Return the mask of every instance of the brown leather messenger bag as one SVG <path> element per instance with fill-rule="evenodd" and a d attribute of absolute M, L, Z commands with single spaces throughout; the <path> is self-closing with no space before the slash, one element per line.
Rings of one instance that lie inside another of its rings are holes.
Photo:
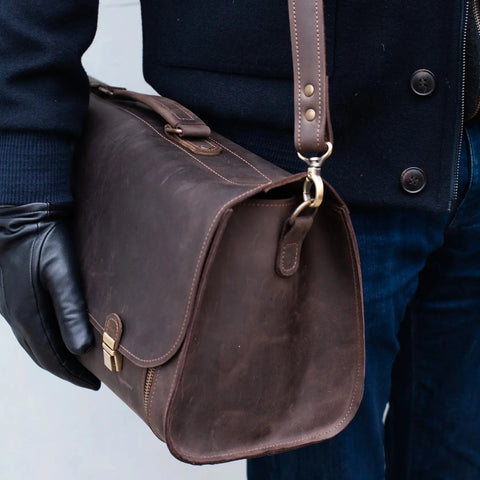
<path fill-rule="evenodd" d="M 81 361 L 139 415 L 180 460 L 201 465 L 276 453 L 328 439 L 341 431 L 354 416 L 362 398 L 364 374 L 364 336 L 361 280 L 357 247 L 347 207 L 320 175 L 321 164 L 332 151 L 325 58 L 323 6 L 320 0 L 289 1 L 295 96 L 295 145 L 309 172 L 294 176 L 211 131 L 195 114 L 172 100 L 93 83 L 88 122 L 75 164 L 76 238 L 90 318 L 97 337 L 96 347 Z"/>

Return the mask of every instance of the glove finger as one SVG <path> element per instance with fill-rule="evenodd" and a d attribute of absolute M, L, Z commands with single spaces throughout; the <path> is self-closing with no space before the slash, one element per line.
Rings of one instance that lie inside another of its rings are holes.
<path fill-rule="evenodd" d="M 94 345 L 94 337 L 88 319 L 85 301 L 80 286 L 80 279 L 73 249 L 69 235 L 64 225 L 56 225 L 49 233 L 45 239 L 41 253 L 41 265 L 40 270 L 42 277 L 42 283 L 50 294 L 63 341 L 70 352 L 79 355 L 87 352 Z"/>

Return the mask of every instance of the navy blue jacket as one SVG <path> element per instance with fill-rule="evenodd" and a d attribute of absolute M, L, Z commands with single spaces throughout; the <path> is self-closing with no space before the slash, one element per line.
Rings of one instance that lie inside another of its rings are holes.
<path fill-rule="evenodd" d="M 330 79 L 330 101 L 335 140 L 334 153 L 324 167 L 325 176 L 350 204 L 410 207 L 439 212 L 447 209 L 456 196 L 456 165 L 459 157 L 463 118 L 465 0 L 450 0 L 441 4 L 436 0 L 325 0 L 328 72 Z M 174 98 L 192 109 L 215 129 L 279 165 L 294 171 L 304 169 L 293 149 L 293 96 L 287 0 L 178 0 L 142 0 L 144 39 L 144 76 L 160 94 Z M 54 2 L 47 0 L 0 0 L 0 203 L 23 203 L 33 201 L 64 201 L 70 198 L 68 178 L 72 144 L 81 133 L 88 97 L 87 81 L 80 63 L 81 54 L 93 39 L 96 25 L 97 0 L 69 0 Z M 405 193 L 400 184 L 400 174 L 408 167 L 419 167 L 426 173 L 427 186 L 418 194 Z M 419 68 L 432 71 L 437 82 L 431 95 L 419 96 L 410 86 L 411 75 Z"/>

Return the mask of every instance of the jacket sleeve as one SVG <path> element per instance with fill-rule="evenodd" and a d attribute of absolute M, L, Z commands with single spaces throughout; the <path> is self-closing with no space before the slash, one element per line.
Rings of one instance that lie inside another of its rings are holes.
<path fill-rule="evenodd" d="M 96 30 L 98 6 L 98 0 L 0 0 L 0 204 L 18 204 L 34 202 L 62 202 L 71 200 L 70 181 L 70 169 L 72 146 L 80 134 L 88 103 L 88 81 L 81 63 L 81 57 L 92 41 Z"/>

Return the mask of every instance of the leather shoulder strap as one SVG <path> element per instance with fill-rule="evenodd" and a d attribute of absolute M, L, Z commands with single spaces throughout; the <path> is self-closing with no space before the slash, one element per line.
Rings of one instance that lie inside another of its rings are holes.
<path fill-rule="evenodd" d="M 294 75 L 295 125 L 294 143 L 298 153 L 305 155 L 310 154 L 316 155 L 324 153 L 328 150 L 327 142 L 333 142 L 328 101 L 328 79 L 326 73 L 325 37 L 323 6 L 323 0 L 288 0 L 289 4 L 290 28 Z"/>

